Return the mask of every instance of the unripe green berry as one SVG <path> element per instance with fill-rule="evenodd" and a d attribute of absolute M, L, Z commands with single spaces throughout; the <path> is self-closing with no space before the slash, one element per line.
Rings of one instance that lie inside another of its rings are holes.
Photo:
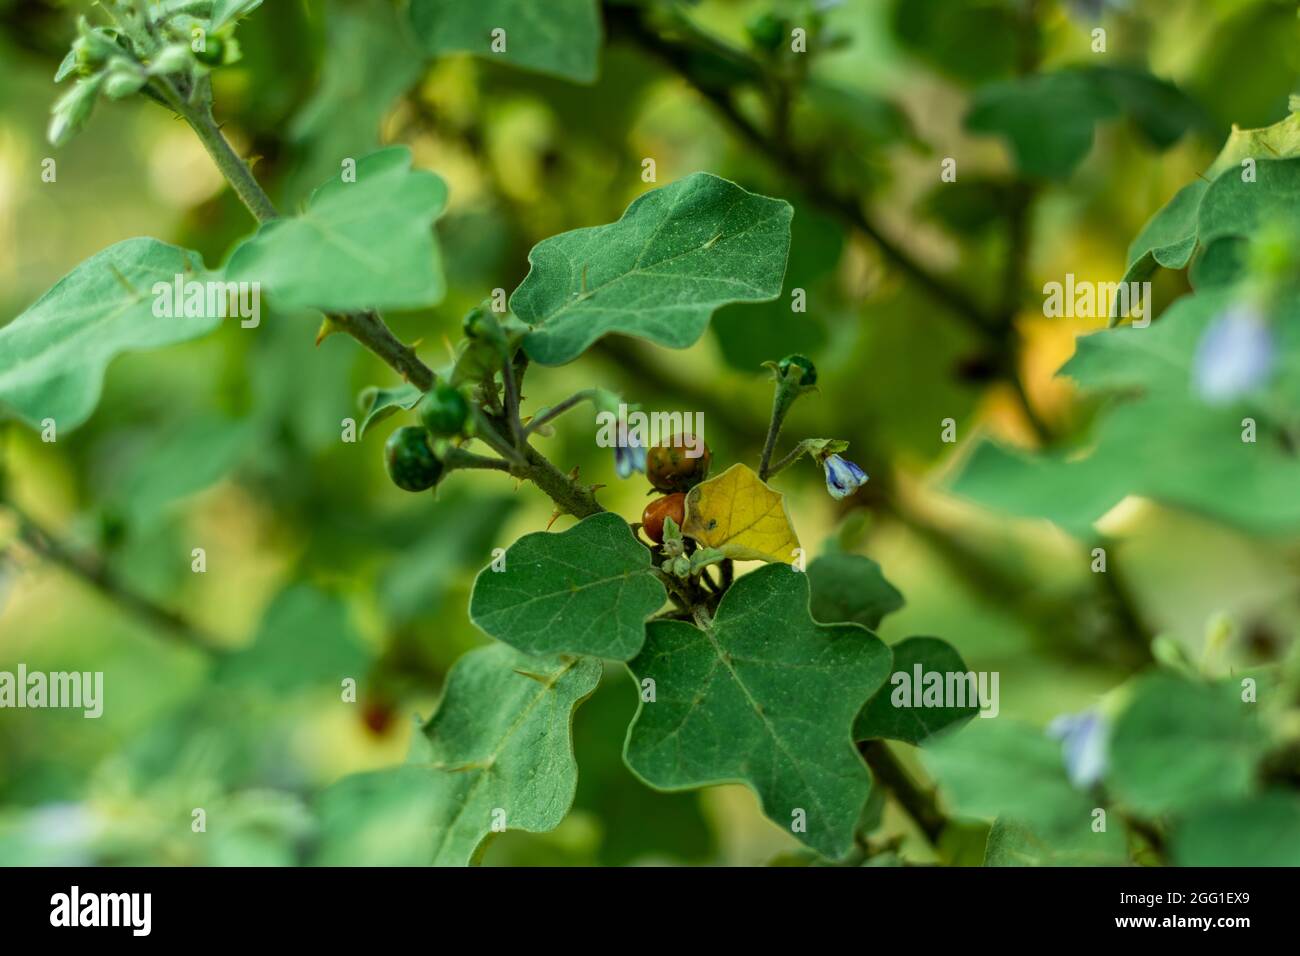
<path fill-rule="evenodd" d="M 210 66 L 218 66 L 223 63 L 225 54 L 225 44 L 221 37 L 208 35 L 204 39 L 203 50 L 193 50 L 194 57 L 201 62 Z"/>
<path fill-rule="evenodd" d="M 806 386 L 814 386 L 817 381 L 817 371 L 815 365 L 810 359 L 803 355 L 795 353 L 787 356 L 778 363 L 778 373 L 783 379 L 788 375 L 792 366 L 796 367 L 801 370 L 802 378 L 800 385 Z"/>
<path fill-rule="evenodd" d="M 393 432 L 385 446 L 385 465 L 390 478 L 400 489 L 412 492 L 419 492 L 434 487 L 443 475 L 443 464 L 435 455 L 429 443 L 429 435 L 425 429 L 414 426 L 404 426 Z"/>
<path fill-rule="evenodd" d="M 755 47 L 771 52 L 779 48 L 786 34 L 786 22 L 774 13 L 769 11 L 750 20 L 746 27 L 749 36 Z"/>
<path fill-rule="evenodd" d="M 459 390 L 444 382 L 440 382 L 421 399 L 417 408 L 417 413 L 423 425 L 434 435 L 442 437 L 452 437 L 463 433 L 468 419 L 469 407 L 467 400 Z"/>

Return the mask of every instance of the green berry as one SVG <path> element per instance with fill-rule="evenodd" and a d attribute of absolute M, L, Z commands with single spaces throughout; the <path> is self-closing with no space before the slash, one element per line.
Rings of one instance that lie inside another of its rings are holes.
<path fill-rule="evenodd" d="M 462 434 L 465 428 L 469 413 L 468 401 L 459 390 L 443 382 L 439 383 L 421 399 L 417 408 L 417 413 L 423 425 L 434 435 L 442 437 L 450 437 Z"/>
<path fill-rule="evenodd" d="M 756 17 L 749 22 L 746 28 L 750 38 L 756 48 L 774 52 L 783 42 L 786 32 L 786 22 L 772 12 L 766 12 Z"/>
<path fill-rule="evenodd" d="M 783 378 L 787 377 L 793 365 L 803 371 L 800 384 L 804 386 L 812 386 L 816 384 L 817 378 L 817 371 L 813 362 L 805 356 L 797 353 L 783 358 L 778 364 L 778 373 Z"/>
<path fill-rule="evenodd" d="M 225 44 L 219 36 L 205 36 L 203 45 L 204 49 L 200 50 L 193 50 L 194 57 L 199 61 L 210 66 L 219 66 L 224 62 L 225 50 Z"/>
<path fill-rule="evenodd" d="M 415 426 L 404 426 L 393 432 L 385 446 L 385 465 L 390 478 L 401 489 L 412 492 L 419 492 L 434 487 L 440 479 L 443 471 L 443 464 L 435 455 L 429 443 L 429 435 L 425 429 Z"/>

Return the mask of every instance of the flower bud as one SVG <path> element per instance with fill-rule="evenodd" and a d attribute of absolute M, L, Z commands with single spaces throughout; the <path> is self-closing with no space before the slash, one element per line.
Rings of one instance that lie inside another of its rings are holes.
<path fill-rule="evenodd" d="M 828 492 L 834 499 L 839 500 L 849 496 L 869 480 L 865 471 L 856 464 L 836 454 L 828 454 L 822 460 Z"/>
<path fill-rule="evenodd" d="M 189 47 L 183 44 L 173 44 L 163 48 L 155 57 L 151 65 L 151 72 L 157 75 L 165 75 L 188 71 L 193 63 L 192 55 Z"/>
<path fill-rule="evenodd" d="M 131 64 L 124 62 L 120 65 L 111 67 L 104 82 L 104 94 L 112 99 L 121 99 L 137 93 L 145 84 L 146 78 L 143 72 Z"/>
<path fill-rule="evenodd" d="M 52 117 L 47 134 L 49 142 L 56 147 L 64 146 L 85 124 L 92 112 L 103 78 L 103 74 L 87 79 L 79 79 L 70 90 L 55 103 L 52 109 Z"/>

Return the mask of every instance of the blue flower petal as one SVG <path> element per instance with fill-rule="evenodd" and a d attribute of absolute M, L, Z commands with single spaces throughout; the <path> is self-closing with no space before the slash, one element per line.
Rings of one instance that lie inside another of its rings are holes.
<path fill-rule="evenodd" d="M 1273 370 L 1276 357 L 1276 347 L 1271 329 L 1262 315 L 1251 306 L 1235 306 L 1214 320 L 1203 334 L 1196 352 L 1193 369 L 1193 386 L 1201 399 L 1211 405 L 1227 403 L 1266 384 Z"/>
<path fill-rule="evenodd" d="M 1093 709 L 1078 713 L 1062 715 L 1053 720 L 1047 729 L 1048 735 L 1062 742 L 1063 757 L 1070 780 L 1077 788 L 1088 789 L 1102 779 L 1108 764 L 1107 744 L 1108 740 L 1108 725 L 1102 715 Z"/>
<path fill-rule="evenodd" d="M 869 480 L 867 474 L 856 464 L 833 453 L 823 459 L 827 488 L 832 497 L 838 500 L 850 495 Z"/>

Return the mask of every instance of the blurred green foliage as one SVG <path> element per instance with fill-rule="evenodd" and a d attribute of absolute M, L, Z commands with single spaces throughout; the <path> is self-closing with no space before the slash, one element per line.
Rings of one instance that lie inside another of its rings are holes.
<path fill-rule="evenodd" d="M 1237 438 L 1242 409 L 1199 405 L 1188 390 L 1202 333 L 1247 288 L 1288 288 L 1295 260 L 1278 265 L 1261 227 L 1287 214 L 1274 201 L 1256 209 L 1232 178 L 1202 183 L 1230 132 L 1284 120 L 1300 67 L 1295 4 L 1262 0 L 1104 4 L 950 0 L 568 4 L 581 22 L 559 51 L 510 63 L 463 52 L 481 24 L 440 29 L 453 4 L 386 0 L 275 0 L 240 25 L 242 60 L 213 74 L 217 118 L 281 209 L 298 211 L 346 158 L 398 143 L 449 187 L 436 230 L 448 292 L 439 306 L 386 315 L 396 334 L 442 368 L 466 310 L 523 280 L 533 245 L 568 230 L 613 222 L 643 192 L 704 170 L 794 206 L 789 266 L 776 301 L 723 307 L 700 342 L 675 352 L 612 337 L 561 369 L 531 369 L 523 391 L 533 410 L 598 384 L 648 408 L 700 410 L 717 463 L 758 460 L 772 396 L 761 362 L 798 350 L 819 364 L 819 393 L 795 406 L 785 434 L 841 436 L 872 480 L 855 498 L 833 503 L 817 467 L 802 461 L 778 477 L 805 548 L 872 557 L 885 569 L 874 617 L 885 644 L 941 634 L 972 670 L 1001 673 L 1001 718 L 975 719 L 921 752 L 894 745 L 909 772 L 937 780 L 945 813 L 988 823 L 952 825 L 940 840 L 883 799 L 869 861 L 1007 865 L 1138 862 L 1295 864 L 1298 860 L 1296 512 L 1294 298 L 1278 300 L 1281 369 L 1259 417 L 1275 426 L 1264 466 Z M 407 412 L 374 423 L 361 442 L 339 440 L 364 388 L 399 386 L 390 369 L 339 334 L 313 347 L 317 316 L 271 311 L 255 335 L 227 322 L 211 336 L 113 360 L 93 415 L 51 444 L 29 428 L 1 424 L 5 498 L 110 569 L 119 587 L 172 610 L 230 652 L 215 661 L 31 548 L 18 521 L 0 507 L 0 669 L 104 671 L 107 705 L 99 721 L 74 711 L 0 710 L 0 862 L 195 865 L 410 861 L 423 810 L 401 770 L 359 808 L 328 787 L 347 775 L 419 760 L 418 718 L 433 714 L 454 661 L 488 640 L 467 617 L 471 581 L 498 548 L 549 524 L 553 505 L 536 490 L 491 472 L 459 474 L 433 498 L 406 496 L 386 480 L 379 449 Z M 146 101 L 101 102 L 81 135 L 56 153 L 44 141 L 56 70 L 75 31 L 76 2 L 0 0 L 0 325 L 21 313 L 87 257 L 141 235 L 195 250 L 215 268 L 255 226 L 184 125 Z M 575 810 L 553 833 L 510 832 L 486 846 L 487 865 L 811 862 L 741 786 L 668 794 L 646 788 L 621 758 L 637 685 L 611 664 L 572 724 L 577 770 Z M 1159 318 L 1151 328 L 1103 331 L 1108 319 L 1045 319 L 1039 289 L 1066 274 L 1111 283 L 1126 270 L 1155 282 Z M 1072 784 L 1048 720 L 1091 707 L 1110 715 L 1114 814 L 1105 834 L 1082 833 L 1098 795 Z M 632 522 L 645 504 L 643 484 L 619 480 L 585 410 L 564 418 L 538 446 Z M 766 14 L 817 25 L 806 59 L 771 46 L 751 24 Z M 1294 160 L 1259 161 L 1260 182 L 1293 201 Z M 1246 674 L 1260 676 L 1261 715 L 1233 693 Z M 1120 817 L 1132 811 L 1170 830 L 1126 835 Z M 967 316 L 925 277 L 969 291 Z M 1090 571 L 1091 547 L 1106 546 L 1106 579 Z M 509 15 L 503 1 L 470 5 L 474 16 Z M 957 182 L 939 181 L 942 158 L 958 158 Z M 789 312 L 791 290 L 806 290 L 808 312 Z M 337 674 L 356 678 L 356 702 L 343 697 Z M 193 548 L 205 549 L 206 573 L 192 574 Z M 42 181 L 42 159 L 54 156 L 57 181 Z M 207 833 L 192 831 L 194 808 L 206 810 Z M 926 267 L 918 278 L 887 247 Z"/>

